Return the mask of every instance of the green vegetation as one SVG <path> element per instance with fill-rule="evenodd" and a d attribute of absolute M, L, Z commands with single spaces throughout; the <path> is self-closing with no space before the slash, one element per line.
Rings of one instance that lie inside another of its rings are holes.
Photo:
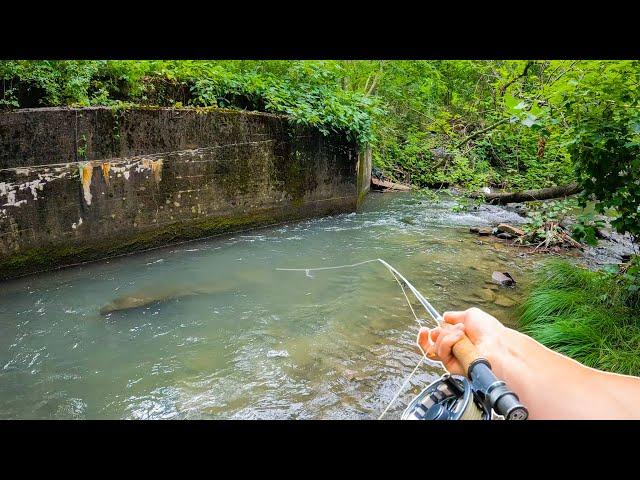
<path fill-rule="evenodd" d="M 580 243 L 593 246 L 597 245 L 597 234 L 598 230 L 606 227 L 605 222 L 597 217 L 593 208 L 581 208 L 579 199 L 570 197 L 562 200 L 553 200 L 545 202 L 527 202 L 529 209 L 528 215 L 530 222 L 521 226 L 526 234 L 515 241 L 525 244 L 542 245 L 546 248 L 568 243 L 572 243 L 568 236 Z"/>
<path fill-rule="evenodd" d="M 596 209 L 602 213 L 608 208 L 615 208 L 619 216 L 611 223 L 621 232 L 626 231 L 634 235 L 640 234 L 640 69 L 637 62 L 609 62 L 606 66 L 596 65 L 573 82 L 579 83 L 579 88 L 555 93 L 563 107 L 570 140 L 568 150 L 576 162 L 580 182 L 588 195 L 592 195 L 597 200 Z"/>
<path fill-rule="evenodd" d="M 624 374 L 640 375 L 640 324 L 636 311 L 640 303 L 638 292 L 637 271 L 630 274 L 629 269 L 638 269 L 637 260 L 622 273 L 610 271 L 593 272 L 564 262 L 551 262 L 541 269 L 536 287 L 522 307 L 521 323 L 523 331 L 547 346 L 592 367 Z"/>
<path fill-rule="evenodd" d="M 315 126 L 326 134 L 332 131 L 343 132 L 364 144 L 372 140 L 372 116 L 381 112 L 377 106 L 376 99 L 341 87 L 338 68 L 328 68 L 328 62 L 206 61 L 2 61 L 0 65 L 0 77 L 2 84 L 0 106 L 13 107 L 110 105 L 133 104 L 165 106 L 209 106 L 262 111 L 289 115 L 298 123 Z"/>

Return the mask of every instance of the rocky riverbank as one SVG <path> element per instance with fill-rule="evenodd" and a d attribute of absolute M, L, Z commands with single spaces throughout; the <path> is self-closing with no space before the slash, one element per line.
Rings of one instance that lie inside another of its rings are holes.
<path fill-rule="evenodd" d="M 619 264 L 628 260 L 630 255 L 638 252 L 638 246 L 634 244 L 630 235 L 617 233 L 611 225 L 609 217 L 602 215 L 595 216 L 594 220 L 601 222 L 602 226 L 596 229 L 597 245 L 592 246 L 578 242 L 570 236 L 571 227 L 577 222 L 577 214 L 569 214 L 559 223 L 550 222 L 553 229 L 552 234 L 557 236 L 552 247 L 543 247 L 544 242 L 536 243 L 527 243 L 527 226 L 532 223 L 531 212 L 524 203 L 512 203 L 506 205 L 504 209 L 514 214 L 510 216 L 508 221 L 495 221 L 490 225 L 471 226 L 469 230 L 472 234 L 478 235 L 482 241 L 489 241 L 500 242 L 522 250 L 522 254 L 547 254 L 574 257 L 581 263 L 591 269 L 597 269 L 608 264 Z M 476 212 L 495 211 L 495 206 L 482 204 L 469 209 Z"/>

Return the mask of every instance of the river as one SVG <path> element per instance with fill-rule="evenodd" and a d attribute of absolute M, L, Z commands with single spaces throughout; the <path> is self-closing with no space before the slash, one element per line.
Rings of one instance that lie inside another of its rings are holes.
<path fill-rule="evenodd" d="M 483 206 L 477 211 L 453 213 L 454 199 L 447 197 L 434 201 L 411 193 L 369 194 L 361 212 L 305 221 L 188 243 L 0 283 L 0 418 L 59 419 L 156 419 L 182 418 L 267 419 L 370 419 L 378 416 L 421 357 L 414 343 L 418 326 L 395 279 L 377 262 L 354 268 L 313 272 L 284 272 L 275 268 L 303 268 L 351 264 L 380 257 L 401 271 L 440 311 L 478 306 L 514 326 L 517 305 L 529 285 L 534 259 L 491 239 L 470 234 L 468 228 L 503 221 L 517 223 L 524 219 L 499 207 Z M 388 418 L 397 418 L 412 396 L 444 372 L 437 363 L 423 366 L 391 409 Z M 490 282 L 493 270 L 510 272 L 518 282 L 515 289 L 500 288 Z M 137 308 L 115 310 L 130 305 L 131 298 L 142 299 Z M 416 314 L 427 316 L 414 301 Z"/>

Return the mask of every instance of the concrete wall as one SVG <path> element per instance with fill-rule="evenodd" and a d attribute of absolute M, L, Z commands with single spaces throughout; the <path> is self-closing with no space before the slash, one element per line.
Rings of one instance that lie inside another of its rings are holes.
<path fill-rule="evenodd" d="M 293 125 L 283 116 L 208 109 L 138 108 L 134 109 L 80 108 L 21 110 L 0 115 L 0 279 L 98 259 L 200 237 L 295 219 L 355 210 L 369 186 L 370 152 L 339 136 L 324 136 L 316 130 Z"/>
<path fill-rule="evenodd" d="M 372 159 L 372 154 L 370 146 L 367 146 L 359 151 L 358 166 L 358 182 L 357 186 L 358 196 L 357 206 L 359 207 L 364 201 L 365 196 L 369 191 L 371 187 Z"/>

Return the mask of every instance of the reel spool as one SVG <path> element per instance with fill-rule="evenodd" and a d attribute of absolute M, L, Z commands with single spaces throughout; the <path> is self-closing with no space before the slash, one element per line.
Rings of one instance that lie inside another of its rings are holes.
<path fill-rule="evenodd" d="M 464 376 L 445 374 L 426 388 L 410 403 L 401 416 L 401 420 L 491 420 L 491 409 L 479 400 L 470 381 Z"/>

